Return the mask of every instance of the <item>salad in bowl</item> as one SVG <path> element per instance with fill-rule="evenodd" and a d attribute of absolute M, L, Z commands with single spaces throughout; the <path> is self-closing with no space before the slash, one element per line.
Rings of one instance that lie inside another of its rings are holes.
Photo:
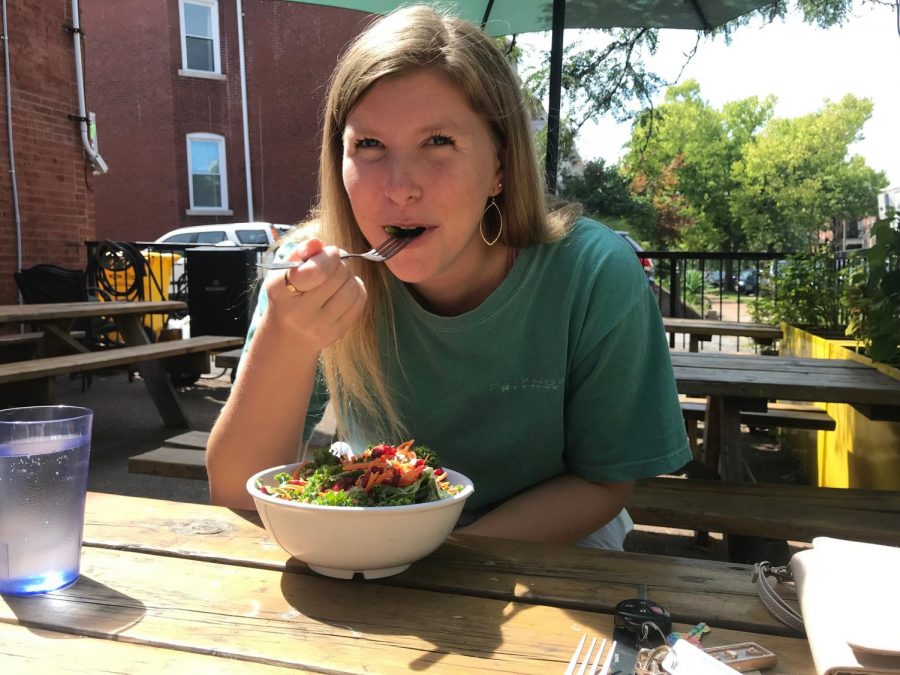
<path fill-rule="evenodd" d="M 425 446 L 414 447 L 411 440 L 396 446 L 381 444 L 371 446 L 358 455 L 345 455 L 342 459 L 325 449 L 316 450 L 313 461 L 299 465 L 293 472 L 280 472 L 273 476 L 275 484 L 267 484 L 259 480 L 256 487 L 264 494 L 290 501 L 331 506 L 372 507 L 396 506 L 434 502 L 457 495 L 464 486 L 451 484 L 435 453 Z"/>
<path fill-rule="evenodd" d="M 247 488 L 269 533 L 286 552 L 305 563 L 314 571 L 333 577 L 351 578 L 359 572 L 366 578 L 378 578 L 402 572 L 412 563 L 437 549 L 451 532 L 474 486 L 466 476 L 441 466 L 436 454 L 427 448 L 408 441 L 395 446 L 382 443 L 368 447 L 363 452 L 337 457 L 326 448 L 315 451 L 313 461 L 276 467 L 257 473 L 247 481 Z"/>

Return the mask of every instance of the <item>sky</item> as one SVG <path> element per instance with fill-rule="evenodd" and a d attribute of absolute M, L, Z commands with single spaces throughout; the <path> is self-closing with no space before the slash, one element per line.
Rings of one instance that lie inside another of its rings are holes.
<path fill-rule="evenodd" d="M 900 38 L 898 31 L 896 11 L 889 7 L 867 7 L 857 7 L 853 18 L 840 27 L 824 29 L 805 24 L 796 16 L 770 24 L 758 21 L 736 31 L 729 46 L 721 39 L 703 41 L 680 81 L 690 78 L 698 81 L 702 98 L 719 110 L 724 103 L 756 95 L 761 99 L 770 94 L 777 96 L 775 117 L 795 117 L 815 112 L 823 107 L 825 100 L 838 101 L 847 93 L 871 99 L 874 104 L 873 115 L 863 128 L 864 139 L 850 146 L 850 153 L 862 155 L 870 167 L 886 172 L 891 186 L 900 186 Z M 630 123 L 618 124 L 609 118 L 596 123 L 588 122 L 582 129 L 576 146 L 584 160 L 601 158 L 614 164 L 622 154 L 622 147 L 630 136 Z M 691 31 L 663 30 L 661 35 L 659 51 L 650 61 L 658 73 L 671 82 L 676 77 L 685 59 L 682 54 L 693 46 L 695 33 Z M 549 47 L 549 37 L 545 34 L 519 41 Z M 568 31 L 567 36 L 587 42 L 591 34 Z"/>

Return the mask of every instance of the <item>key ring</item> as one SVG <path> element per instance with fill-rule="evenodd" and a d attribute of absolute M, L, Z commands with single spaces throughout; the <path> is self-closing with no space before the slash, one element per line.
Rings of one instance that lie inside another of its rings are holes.
<path fill-rule="evenodd" d="M 666 636 L 660 628 L 653 621 L 646 621 L 640 625 L 640 633 L 638 637 L 640 642 L 645 643 L 649 643 L 650 631 L 651 626 L 662 639 L 662 643 L 666 644 Z"/>
<path fill-rule="evenodd" d="M 639 651 L 636 666 L 635 675 L 664 675 L 667 671 L 663 669 L 662 663 L 671 651 L 668 645 L 662 645 L 652 649 L 643 648 Z"/>

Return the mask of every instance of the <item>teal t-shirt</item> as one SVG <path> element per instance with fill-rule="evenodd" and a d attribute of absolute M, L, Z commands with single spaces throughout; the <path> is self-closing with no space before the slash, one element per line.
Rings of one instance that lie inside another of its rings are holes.
<path fill-rule="evenodd" d="M 477 309 L 455 317 L 437 316 L 420 307 L 403 283 L 393 283 L 399 362 L 393 354 L 385 358 L 386 377 L 393 385 L 399 415 L 416 443 L 432 447 L 446 467 L 462 472 L 475 482 L 476 491 L 467 504 L 467 511 L 489 507 L 560 473 L 571 472 L 592 481 L 622 481 L 664 473 L 679 468 L 691 459 L 674 381 L 665 331 L 652 293 L 634 253 L 624 240 L 604 225 L 582 218 L 562 241 L 522 249 L 503 283 Z M 405 441 L 367 437 L 365 430 L 354 428 L 350 442 L 357 451 L 372 443 Z M 327 393 L 320 390 L 307 418 L 307 435 L 317 422 Z"/>

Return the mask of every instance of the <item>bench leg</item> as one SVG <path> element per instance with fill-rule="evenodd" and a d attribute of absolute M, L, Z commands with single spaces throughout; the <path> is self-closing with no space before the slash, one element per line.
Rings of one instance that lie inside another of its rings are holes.
<path fill-rule="evenodd" d="M 175 389 L 161 360 L 153 360 L 137 364 L 137 368 L 166 426 L 170 428 L 183 429 L 190 428 L 190 424 L 177 396 Z M 138 316 L 132 315 L 116 317 L 118 327 L 125 337 L 126 345 L 133 346 L 150 343 Z"/>
<path fill-rule="evenodd" d="M 697 420 L 689 419 L 685 421 L 685 427 L 689 442 L 693 458 L 696 460 L 701 460 L 698 444 L 698 429 Z"/>

